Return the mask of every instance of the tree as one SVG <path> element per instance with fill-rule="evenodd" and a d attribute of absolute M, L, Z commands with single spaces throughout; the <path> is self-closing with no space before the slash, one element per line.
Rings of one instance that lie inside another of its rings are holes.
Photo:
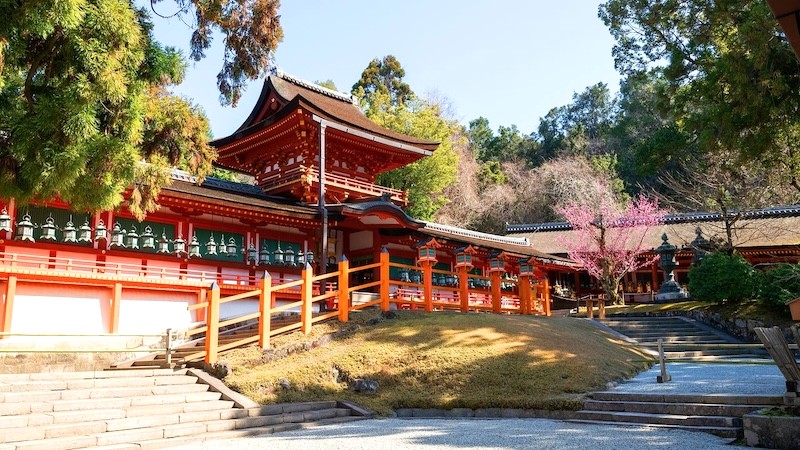
<path fill-rule="evenodd" d="M 539 163 L 562 154 L 593 156 L 608 153 L 609 149 L 606 143 L 608 132 L 615 118 L 616 105 L 610 94 L 607 85 L 601 82 L 588 87 L 581 93 L 574 93 L 570 104 L 551 109 L 545 117 L 541 118 L 537 133 L 541 144 L 535 163 Z"/>
<path fill-rule="evenodd" d="M 652 263 L 654 259 L 642 258 L 642 253 L 648 249 L 644 248 L 644 238 L 650 228 L 663 222 L 664 212 L 659 209 L 657 201 L 639 195 L 623 208 L 602 198 L 596 203 L 586 203 L 570 202 L 558 210 L 572 227 L 573 232 L 560 243 L 567 248 L 569 257 L 583 266 L 588 273 L 599 281 L 608 298 L 617 303 L 624 301 L 619 294 L 619 283 L 626 274 L 639 268 Z"/>
<path fill-rule="evenodd" d="M 381 60 L 376 58 L 371 61 L 362 73 L 361 78 L 352 86 L 352 93 L 362 100 L 362 106 L 369 105 L 371 98 L 378 94 L 387 95 L 389 99 L 388 105 L 395 107 L 401 106 L 413 98 L 414 94 L 409 85 L 403 81 L 405 71 L 398 60 L 393 55 L 387 55 Z"/>
<path fill-rule="evenodd" d="M 406 72 L 393 56 L 389 55 L 380 60 L 373 59 L 362 74 L 360 81 L 353 86 L 353 93 L 359 97 L 365 115 L 379 125 L 407 135 L 439 142 L 439 147 L 431 155 L 406 166 L 379 175 L 377 181 L 381 185 L 407 191 L 410 204 L 406 211 L 414 217 L 425 220 L 431 220 L 437 212 L 447 201 L 443 194 L 445 188 L 455 182 L 458 158 L 453 149 L 463 138 L 462 127 L 453 119 L 444 116 L 451 109 L 448 100 L 440 96 L 430 100 L 418 98 L 407 84 L 401 80 Z"/>
<path fill-rule="evenodd" d="M 178 9 L 169 15 L 190 15 L 194 20 L 195 26 L 190 43 L 190 57 L 197 62 L 205 57 L 205 53 L 212 44 L 214 30 L 224 35 L 224 51 L 222 68 L 216 77 L 221 103 L 236 106 L 247 81 L 258 78 L 266 73 L 272 60 L 272 54 L 284 36 L 278 13 L 281 0 L 173 0 Z M 155 7 L 164 0 L 150 0 L 152 10 L 158 15 L 164 17 Z"/>
<path fill-rule="evenodd" d="M 679 164 L 679 170 L 667 172 L 660 177 L 661 189 L 654 192 L 661 201 L 676 210 L 712 212 L 719 214 L 722 227 L 718 231 L 723 237 L 712 241 L 717 250 L 731 255 L 737 243 L 754 234 L 744 216 L 746 211 L 778 204 L 792 204 L 800 200 L 800 196 L 790 187 L 779 182 L 777 175 L 765 169 L 763 165 L 740 165 L 736 155 L 726 155 L 718 154 L 712 158 L 699 158 Z M 759 224 L 763 229 L 760 237 L 776 230 L 769 230 L 769 224 Z M 712 223 L 705 227 L 714 227 Z"/>
<path fill-rule="evenodd" d="M 445 188 L 455 182 L 458 159 L 453 149 L 463 137 L 460 132 L 460 126 L 453 120 L 447 120 L 441 117 L 441 109 L 437 104 L 416 98 L 405 104 L 393 106 L 388 95 L 379 93 L 371 95 L 371 103 L 366 115 L 378 124 L 392 130 L 408 135 L 440 142 L 439 146 L 431 155 L 406 166 L 379 175 L 378 183 L 385 186 L 408 191 L 409 205 L 407 212 L 414 217 L 425 220 L 431 220 L 435 214 L 448 200 L 443 194 Z"/>
<path fill-rule="evenodd" d="M 163 47 L 153 39 L 151 22 L 145 10 L 135 10 L 127 0 L 76 0 L 69 2 L 0 2 L 0 129 L 0 196 L 25 202 L 60 197 L 77 210 L 104 210 L 119 206 L 129 189 L 129 208 L 139 219 L 157 207 L 156 200 L 161 187 L 170 182 L 167 169 L 178 164 L 201 178 L 210 171 L 215 154 L 208 144 L 209 125 L 199 109 L 187 100 L 170 95 L 166 87 L 181 82 L 186 64 L 177 50 Z M 194 2 L 175 0 L 182 12 L 195 5 L 200 37 L 193 42 L 194 57 L 203 56 L 201 51 L 210 40 L 209 31 L 214 27 L 226 33 L 226 48 L 237 55 L 226 54 L 220 81 L 221 94 L 235 104 L 243 76 L 252 76 L 254 67 L 266 64 L 251 40 L 263 35 L 263 26 L 278 26 L 277 22 L 263 23 L 268 11 L 230 11 L 230 1 Z M 278 2 L 246 1 L 242 6 L 255 7 Z"/>
<path fill-rule="evenodd" d="M 599 14 L 617 41 L 613 51 L 617 68 L 628 77 L 651 71 L 655 72 L 664 85 L 656 92 L 660 104 L 667 108 L 690 154 L 702 154 L 710 156 L 735 154 L 738 165 L 760 164 L 781 175 L 784 181 L 800 190 L 798 157 L 800 130 L 797 113 L 800 108 L 800 76 L 796 58 L 765 2 L 740 0 L 715 1 L 643 0 L 610 0 L 600 7 Z M 687 152 L 685 146 L 678 151 Z"/>

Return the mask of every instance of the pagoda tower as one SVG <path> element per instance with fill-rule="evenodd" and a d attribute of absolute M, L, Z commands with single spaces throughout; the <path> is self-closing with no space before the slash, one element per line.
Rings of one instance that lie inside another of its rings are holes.
<path fill-rule="evenodd" d="M 219 154 L 216 165 L 252 175 L 266 194 L 289 198 L 309 204 L 335 204 L 379 198 L 388 199 L 396 205 L 405 206 L 409 203 L 405 192 L 374 184 L 377 175 L 406 165 L 430 155 L 438 147 L 438 143 L 401 134 L 377 125 L 366 117 L 357 105 L 354 97 L 293 77 L 277 69 L 266 79 L 259 99 L 252 112 L 239 129 L 229 136 L 212 142 Z M 324 187 L 324 202 L 320 202 L 320 179 Z"/>

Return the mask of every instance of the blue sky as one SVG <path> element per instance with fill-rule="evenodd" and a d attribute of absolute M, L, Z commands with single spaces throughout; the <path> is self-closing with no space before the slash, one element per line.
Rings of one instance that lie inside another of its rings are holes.
<path fill-rule="evenodd" d="M 487 117 L 492 128 L 514 124 L 525 133 L 535 132 L 540 118 L 551 108 L 569 103 L 573 93 L 597 82 L 606 82 L 614 93 L 618 90 L 619 76 L 613 66 L 611 51 L 614 41 L 597 15 L 598 2 L 587 0 L 544 1 L 540 0 L 497 0 L 492 2 L 467 0 L 406 0 L 399 2 L 355 0 L 284 0 L 280 9 L 284 38 L 276 53 L 276 63 L 283 71 L 310 81 L 332 79 L 340 91 L 349 91 L 371 59 L 393 54 L 406 70 L 405 81 L 420 95 L 435 93 L 451 101 L 457 119 L 463 123 L 481 116 Z M 190 63 L 186 81 L 174 91 L 189 98 L 204 108 L 217 138 L 230 134 L 244 121 L 258 97 L 262 80 L 252 81 L 237 108 L 220 106 L 215 84 L 221 61 L 221 37 L 217 36 L 216 45 L 202 62 Z M 189 28 L 179 20 L 155 18 L 157 40 L 181 48 L 188 54 Z M 163 2 L 156 5 L 161 14 L 168 14 L 175 4 Z"/>

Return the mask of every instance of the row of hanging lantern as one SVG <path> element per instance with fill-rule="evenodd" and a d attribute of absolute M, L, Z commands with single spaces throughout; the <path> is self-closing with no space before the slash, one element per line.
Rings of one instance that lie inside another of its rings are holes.
<path fill-rule="evenodd" d="M 49 216 L 42 225 L 33 224 L 30 214 L 25 213 L 20 221 L 16 223 L 16 232 L 14 238 L 16 240 L 32 242 L 37 242 L 33 235 L 33 230 L 37 228 L 41 228 L 41 233 L 39 239 L 45 241 L 58 242 L 56 231 L 60 229 L 63 233 L 62 242 L 69 243 L 73 243 L 88 244 L 92 242 L 92 230 L 87 219 L 82 226 L 76 228 L 71 216 L 64 228 L 60 228 L 56 225 L 52 216 Z M 11 219 L 5 207 L 0 212 L 0 232 L 12 233 Z M 97 227 L 94 240 L 102 240 L 107 239 L 107 231 L 101 220 Z"/>
<path fill-rule="evenodd" d="M 146 226 L 141 236 L 134 225 L 128 230 L 123 228 L 118 221 L 109 232 L 103 220 L 99 220 L 96 228 L 92 230 L 88 218 L 81 227 L 76 228 L 71 217 L 64 228 L 58 228 L 51 214 L 41 226 L 31 222 L 30 214 L 26 213 L 16 225 L 15 240 L 34 242 L 33 229 L 41 228 L 40 241 L 59 242 L 55 232 L 61 229 L 63 236 L 61 241 L 66 243 L 89 244 L 93 242 L 107 242 L 110 249 L 153 250 L 160 254 L 175 254 L 179 256 L 186 254 L 189 258 L 202 258 L 201 248 L 205 247 L 205 256 L 226 256 L 232 258 L 239 256 L 240 249 L 234 237 L 229 237 L 226 242 L 225 235 L 221 234 L 219 244 L 212 233 L 205 245 L 199 242 L 195 234 L 188 243 L 179 235 L 177 239 L 171 240 L 167 238 L 166 231 L 162 231 L 160 239 L 155 235 L 151 226 Z M 251 242 L 248 248 L 240 250 L 246 253 L 248 262 L 261 265 L 302 266 L 306 263 L 314 264 L 314 252 L 295 251 L 290 244 L 285 251 L 281 249 L 280 241 L 275 252 L 269 252 L 266 241 L 263 241 L 259 252 Z M 5 207 L 0 212 L 0 232 L 12 232 L 11 219 Z M 91 232 L 94 231 L 94 240 Z"/>

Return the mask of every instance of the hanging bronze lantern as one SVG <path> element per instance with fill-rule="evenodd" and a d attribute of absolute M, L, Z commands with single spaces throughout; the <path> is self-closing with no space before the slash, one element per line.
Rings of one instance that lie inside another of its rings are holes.
<path fill-rule="evenodd" d="M 113 227 L 111 234 L 110 248 L 114 249 L 117 248 L 125 248 L 124 238 L 126 234 L 126 230 L 123 230 L 118 222 L 116 222 Z"/>
<path fill-rule="evenodd" d="M 217 248 L 216 243 L 214 239 L 213 234 L 211 234 L 209 240 L 206 244 L 205 246 L 206 246 L 207 255 L 216 255 L 217 253 Z"/>
<path fill-rule="evenodd" d="M 237 246 L 234 238 L 232 237 L 228 240 L 227 251 L 229 257 L 236 257 L 237 255 Z"/>
<path fill-rule="evenodd" d="M 296 262 L 296 257 L 295 259 L 296 254 L 291 245 L 289 245 L 284 255 L 284 261 L 287 266 L 294 266 Z"/>
<path fill-rule="evenodd" d="M 126 238 L 126 242 L 127 248 L 134 250 L 139 250 L 139 236 L 134 225 L 133 224 L 131 230 L 127 233 Z"/>
<path fill-rule="evenodd" d="M 170 241 L 166 236 L 164 231 L 162 231 L 162 235 L 158 243 L 158 248 L 157 253 L 163 254 L 167 254 L 171 253 L 169 246 L 170 246 Z"/>
<path fill-rule="evenodd" d="M 11 218 L 5 206 L 0 212 L 0 232 L 12 232 L 11 223 Z"/>
<path fill-rule="evenodd" d="M 222 233 L 220 242 L 218 248 L 218 254 L 222 256 L 227 256 L 227 247 L 225 242 L 224 233 L 223 235 Z"/>
<path fill-rule="evenodd" d="M 177 240 L 176 238 L 173 242 L 174 246 L 174 252 L 176 256 L 180 256 L 181 254 L 186 253 L 186 241 L 182 239 L 181 233 L 180 235 L 179 233 Z"/>
<path fill-rule="evenodd" d="M 17 223 L 17 226 L 15 239 L 23 241 L 35 242 L 33 235 L 33 230 L 36 226 L 30 221 L 30 216 L 27 212 L 23 217 L 21 221 Z"/>
<path fill-rule="evenodd" d="M 149 225 L 145 227 L 144 232 L 141 236 L 142 246 L 143 249 L 155 249 L 155 237 L 152 232 L 152 228 Z"/>
<path fill-rule="evenodd" d="M 284 253 L 281 249 L 280 244 L 280 242 L 278 242 L 277 248 L 273 254 L 273 264 L 276 265 L 283 265 L 284 263 Z"/>
<path fill-rule="evenodd" d="M 66 224 L 65 228 L 63 228 L 63 242 L 68 243 L 77 243 L 77 231 L 72 220 L 72 216 L 70 214 L 70 218 Z"/>
<path fill-rule="evenodd" d="M 308 251 L 305 255 L 306 259 L 306 263 L 310 264 L 308 265 L 313 265 L 314 263 L 314 254 L 312 251 Z"/>
<path fill-rule="evenodd" d="M 108 238 L 108 234 L 107 229 L 102 219 L 100 219 L 95 230 L 95 242 L 102 241 L 107 242 Z"/>
<path fill-rule="evenodd" d="M 54 220 L 51 215 L 45 220 L 45 224 L 41 225 L 42 233 L 41 231 L 40 240 L 51 241 L 57 241 L 56 232 L 57 227 L 54 223 Z"/>
<path fill-rule="evenodd" d="M 259 264 L 264 265 L 265 265 L 269 264 L 270 260 L 270 254 L 267 248 L 267 243 L 266 241 L 262 241 L 261 248 L 259 254 Z"/>
<path fill-rule="evenodd" d="M 252 242 L 251 242 L 247 250 L 247 258 L 248 262 L 251 262 L 256 263 L 258 258 L 258 254 L 257 250 Z"/>
<path fill-rule="evenodd" d="M 202 256 L 200 250 L 201 246 L 197 239 L 196 234 L 194 234 L 191 241 L 189 244 L 189 255 L 188 253 L 189 258 L 201 258 Z"/>
<path fill-rule="evenodd" d="M 84 223 L 79 229 L 78 239 L 78 243 L 87 244 L 91 243 L 92 239 L 91 235 L 92 229 L 87 218 Z"/>

